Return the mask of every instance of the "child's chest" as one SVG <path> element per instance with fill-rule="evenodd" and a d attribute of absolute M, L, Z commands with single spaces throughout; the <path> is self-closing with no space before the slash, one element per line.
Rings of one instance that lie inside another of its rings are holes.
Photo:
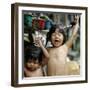
<path fill-rule="evenodd" d="M 56 49 L 52 49 L 49 51 L 50 57 L 51 58 L 58 58 L 56 59 L 65 58 L 67 56 L 67 52 L 62 48 L 58 48 Z"/>
<path fill-rule="evenodd" d="M 34 71 L 28 71 L 26 72 L 27 76 L 32 77 L 43 76 L 42 69 L 40 68 Z"/>

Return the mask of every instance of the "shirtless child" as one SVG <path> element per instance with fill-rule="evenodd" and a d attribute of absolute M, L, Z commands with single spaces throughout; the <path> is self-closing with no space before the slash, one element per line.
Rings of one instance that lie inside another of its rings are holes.
<path fill-rule="evenodd" d="M 44 73 L 42 67 L 42 54 L 45 54 L 43 55 L 46 56 L 47 54 L 45 52 L 43 53 L 41 47 L 38 45 L 34 38 L 35 38 L 33 34 L 32 33 L 31 31 L 29 34 L 29 40 L 31 41 L 29 45 L 25 48 L 25 53 L 24 51 L 25 55 L 25 59 L 24 72 L 24 76 L 27 77 L 37 77 L 44 76 Z"/>
<path fill-rule="evenodd" d="M 55 25 L 52 27 L 51 28 L 49 32 L 47 37 L 51 43 L 52 45 L 52 47 L 48 48 L 47 47 L 47 52 L 41 43 L 40 39 L 39 42 L 40 46 L 42 49 L 44 53 L 45 51 L 46 55 L 43 61 L 46 62 L 47 62 L 47 74 L 48 76 L 63 75 L 68 75 L 70 73 L 68 69 L 67 62 L 67 56 L 69 48 L 72 46 L 73 41 L 75 38 L 76 37 L 79 26 L 79 16 L 75 16 L 75 20 L 74 21 L 75 25 L 73 25 L 72 30 L 73 32 L 71 37 L 65 42 L 65 36 L 64 31 L 59 27 L 61 26 Z"/>

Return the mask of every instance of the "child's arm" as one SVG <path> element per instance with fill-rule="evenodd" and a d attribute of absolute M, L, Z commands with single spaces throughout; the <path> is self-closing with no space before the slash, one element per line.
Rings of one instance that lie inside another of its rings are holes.
<path fill-rule="evenodd" d="M 47 50 L 44 46 L 40 38 L 37 38 L 36 41 L 37 45 L 38 43 L 41 48 L 43 52 L 45 57 L 48 58 L 49 58 L 49 54 Z"/>
<path fill-rule="evenodd" d="M 72 35 L 66 43 L 66 44 L 68 47 L 69 49 L 72 45 L 74 39 L 75 41 L 75 37 L 76 38 L 79 26 L 79 16 L 75 16 L 75 22 L 74 20 L 75 24 L 72 28 L 73 33 L 72 34 Z"/>

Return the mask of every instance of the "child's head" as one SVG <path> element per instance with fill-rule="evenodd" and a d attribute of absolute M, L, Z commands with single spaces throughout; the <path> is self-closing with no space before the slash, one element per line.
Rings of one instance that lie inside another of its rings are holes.
<path fill-rule="evenodd" d="M 31 58 L 33 59 L 29 58 L 25 64 L 25 66 L 28 70 L 33 71 L 39 68 L 40 65 L 38 59 Z"/>
<path fill-rule="evenodd" d="M 40 48 L 33 45 L 31 45 L 26 49 L 25 54 L 25 64 L 28 69 L 32 71 L 36 70 L 40 65 L 40 64 L 42 60 L 42 52 Z"/>
<path fill-rule="evenodd" d="M 58 47 L 64 44 L 66 40 L 65 34 L 64 30 L 59 26 L 61 25 L 53 25 L 47 35 L 47 41 L 51 41 L 51 42 L 54 47 Z"/>

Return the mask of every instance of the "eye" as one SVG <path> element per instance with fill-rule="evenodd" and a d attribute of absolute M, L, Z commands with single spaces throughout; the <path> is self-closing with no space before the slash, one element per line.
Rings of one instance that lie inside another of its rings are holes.
<path fill-rule="evenodd" d="M 52 36 L 55 36 L 55 33 L 53 33 Z"/>
<path fill-rule="evenodd" d="M 28 60 L 29 63 L 32 63 L 32 60 Z"/>
<path fill-rule="evenodd" d="M 36 61 L 33 62 L 36 64 L 38 64 L 39 63 L 37 59 Z"/>

